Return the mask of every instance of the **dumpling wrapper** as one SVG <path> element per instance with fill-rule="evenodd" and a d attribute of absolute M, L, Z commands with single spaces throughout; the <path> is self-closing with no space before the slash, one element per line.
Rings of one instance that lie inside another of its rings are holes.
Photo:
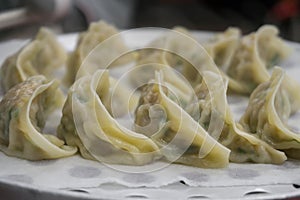
<path fill-rule="evenodd" d="M 216 64 L 219 68 L 223 76 L 229 81 L 228 84 L 229 90 L 238 93 L 242 93 L 242 94 L 246 91 L 248 91 L 247 85 L 241 84 L 239 82 L 232 78 L 227 75 L 228 70 L 231 64 L 232 60 L 235 55 L 237 50 L 240 45 L 241 36 L 241 32 L 240 30 L 236 28 L 231 27 L 227 29 L 226 29 L 224 33 L 217 34 L 210 42 L 203 44 L 208 53 L 213 59 Z"/>
<path fill-rule="evenodd" d="M 261 84 L 254 90 L 250 97 L 249 103 L 245 113 L 240 119 L 240 123 L 244 129 L 253 134 L 257 137 L 265 141 L 275 148 L 283 151 L 290 157 L 296 158 L 300 159 L 300 135 L 290 130 L 287 125 L 287 120 L 291 112 L 292 108 L 286 91 L 284 86 L 285 74 L 281 68 L 276 67 L 269 81 Z M 295 91 L 293 92 L 299 93 L 299 91 Z"/>
<path fill-rule="evenodd" d="M 58 89 L 58 85 L 57 81 L 47 82 L 44 76 L 39 75 L 37 76 L 32 76 L 25 81 L 15 86 L 8 91 L 3 98 L 0 104 L 0 150 L 8 155 L 31 160 L 53 159 L 70 156 L 77 152 L 77 148 L 64 145 L 64 141 L 58 139 L 56 136 L 42 133 L 47 116 L 55 109 L 62 106 L 63 99 L 62 92 Z"/>
<path fill-rule="evenodd" d="M 215 84 L 211 84 L 214 86 L 213 91 L 208 91 L 206 84 L 204 81 L 196 88 L 196 93 L 199 99 L 198 106 L 199 104 L 198 117 L 196 114 L 196 119 L 209 133 L 213 132 L 208 130 L 208 127 L 217 120 L 211 118 L 211 112 L 218 112 L 218 106 L 211 107 L 211 102 L 215 101 L 215 105 L 221 104 L 217 101 L 225 101 L 226 107 L 226 114 L 224 119 L 224 125 L 220 134 L 221 135 L 212 135 L 215 139 L 223 145 L 231 150 L 230 157 L 230 162 L 242 163 L 246 162 L 265 163 L 279 164 L 283 163 L 287 159 L 284 153 L 277 150 L 265 142 L 250 134 L 244 131 L 234 120 L 233 115 L 230 109 L 226 99 L 226 94 L 227 82 L 219 82 L 214 73 L 209 72 L 205 72 L 204 75 L 207 81 Z M 226 88 L 221 92 L 220 91 L 219 96 L 214 95 L 213 99 L 211 93 L 221 89 L 222 88 Z M 190 106 L 192 107 L 187 109 L 189 111 L 194 111 L 195 104 Z M 225 87 L 223 87 L 219 84 L 225 84 Z M 222 117 L 222 115 L 216 115 L 214 116 Z M 193 113 L 194 119 L 195 117 L 195 113 Z"/>
<path fill-rule="evenodd" d="M 230 27 L 224 31 L 224 33 L 217 34 L 212 40 L 207 43 L 203 44 L 208 53 L 213 59 L 216 64 L 222 71 L 226 73 L 229 67 L 230 63 L 232 59 L 235 54 L 240 42 L 241 35 L 241 31 L 237 28 Z"/>
<path fill-rule="evenodd" d="M 41 28 L 35 38 L 21 49 L 21 50 L 6 59 L 1 68 L 1 83 L 4 93 L 8 91 L 12 87 L 24 81 L 28 78 L 35 75 L 44 75 L 49 79 L 53 78 L 53 73 L 66 62 L 67 58 L 67 54 L 65 50 L 61 44 L 57 40 L 54 34 L 49 30 L 45 28 Z"/>
<path fill-rule="evenodd" d="M 140 85 L 140 83 L 146 83 L 150 80 L 154 78 L 154 72 L 157 70 L 164 69 L 160 66 L 167 66 L 176 69 L 187 80 L 188 80 L 191 85 L 200 81 L 201 81 L 201 77 L 200 73 L 204 70 L 210 70 L 217 73 L 220 73 L 215 66 L 211 58 L 210 58 L 205 50 L 187 30 L 181 27 L 175 27 L 173 30 L 169 31 L 164 35 L 158 38 L 139 51 L 136 65 L 133 69 L 131 74 L 131 79 L 132 83 L 136 86 Z M 167 75 L 164 79 L 170 79 Z"/>
<path fill-rule="evenodd" d="M 141 134 L 139 134 L 124 127 L 115 120 L 108 111 L 105 104 L 108 99 L 110 87 L 109 74 L 107 70 L 99 70 L 92 76 L 85 76 L 79 79 L 74 83 L 69 92 L 68 98 L 63 110 L 63 115 L 60 126 L 58 128 L 59 137 L 64 138 L 69 145 L 75 146 L 79 147 L 81 154 L 84 158 L 96 160 L 106 163 L 112 164 L 143 165 L 161 157 L 158 147 L 151 139 Z"/>
<path fill-rule="evenodd" d="M 255 32 L 240 38 L 240 32 L 238 29 L 232 28 L 227 29 L 223 34 L 218 34 L 212 42 L 205 44 L 205 47 L 223 73 L 224 77 L 228 78 L 229 82 L 228 85 L 229 91 L 241 94 L 249 94 L 260 84 L 269 80 L 270 76 L 268 70 L 268 68 L 274 67 L 274 65 L 285 59 L 290 55 L 291 51 L 290 47 L 278 36 L 279 31 L 275 26 L 269 25 L 264 25 Z M 295 92 L 300 86 L 295 80 L 290 77 L 286 76 L 283 82 L 286 90 L 287 90 L 292 109 L 291 114 L 295 113 L 300 107 L 300 92 Z"/>
<path fill-rule="evenodd" d="M 269 76 L 267 69 L 273 67 L 281 61 L 287 58 L 291 51 L 291 50 L 278 35 L 279 31 L 275 26 L 269 25 L 264 25 L 255 32 L 242 37 L 239 29 L 235 28 L 229 28 L 223 33 L 215 35 L 217 36 L 211 41 L 204 45 L 209 53 L 213 58 L 217 65 L 228 78 L 229 80 L 229 91 L 242 94 L 250 94 L 255 88 L 259 84 L 268 80 Z"/>
<path fill-rule="evenodd" d="M 103 21 L 91 23 L 87 31 L 80 34 L 78 39 L 77 44 L 75 49 L 69 56 L 66 75 L 64 79 L 65 84 L 68 86 L 72 85 L 76 79 L 78 71 L 80 74 L 77 78 L 88 74 L 92 75 L 97 69 L 105 69 L 109 66 L 116 66 L 128 63 L 134 59 L 132 54 L 125 55 L 120 57 L 112 63 L 110 62 L 117 56 L 121 55 L 129 50 L 118 31 L 115 27 Z M 109 41 L 105 40 L 109 39 Z"/>
<path fill-rule="evenodd" d="M 250 94 L 256 87 L 258 85 L 268 80 L 270 76 L 267 70 L 267 67 L 272 66 L 272 67 L 280 61 L 286 58 L 290 54 L 291 50 L 278 36 L 278 29 L 275 27 L 270 25 L 266 25 L 261 27 L 255 32 L 248 35 L 242 37 L 239 45 L 234 56 L 233 57 L 228 69 L 225 73 L 229 76 L 229 78 L 243 86 L 243 91 L 237 91 L 233 86 L 228 89 L 239 93 Z"/>
<path fill-rule="evenodd" d="M 140 101 L 136 111 L 135 122 L 135 129 L 151 138 L 161 147 L 161 151 L 165 158 L 170 161 L 192 166 L 208 168 L 219 168 L 226 167 L 229 162 L 229 156 L 230 150 L 225 147 L 212 138 L 197 122 L 193 120 L 189 114 L 187 113 L 165 94 L 170 91 L 163 85 L 162 74 L 157 72 L 155 80 L 151 81 L 148 85 L 144 87 Z"/>
<path fill-rule="evenodd" d="M 230 28 L 221 34 L 217 34 L 214 40 L 203 45 L 205 49 L 220 69 L 223 76 L 229 79 L 229 90 L 237 93 L 246 94 L 250 94 L 259 83 L 266 81 L 269 77 L 267 67 L 286 58 L 289 54 L 291 50 L 278 36 L 278 31 L 274 26 L 268 25 L 264 25 L 257 31 L 241 38 L 240 30 L 235 28 Z M 174 29 L 173 33 L 167 34 L 163 37 L 157 39 L 147 46 L 152 48 L 141 51 L 137 61 L 137 65 L 148 63 L 157 63 L 167 65 L 178 70 L 193 86 L 202 81 L 197 71 L 202 70 L 202 67 L 208 70 L 215 70 L 207 63 L 207 56 L 203 56 L 203 52 L 192 42 L 195 38 L 188 30 L 178 27 Z M 139 73 L 144 75 L 139 77 L 134 74 L 132 80 L 142 79 L 142 81 L 151 79 L 150 75 L 155 72 Z M 179 34 L 174 34 L 175 31 Z"/>

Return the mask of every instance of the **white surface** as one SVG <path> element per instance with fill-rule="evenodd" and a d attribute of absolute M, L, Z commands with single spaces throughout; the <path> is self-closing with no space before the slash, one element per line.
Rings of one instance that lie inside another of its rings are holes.
<path fill-rule="evenodd" d="M 132 194 L 131 199 L 135 195 L 148 198 L 153 198 L 168 194 L 170 198 L 183 198 L 199 196 L 214 198 L 241 198 L 248 192 L 254 191 L 259 192 L 265 192 L 269 195 L 281 195 L 281 197 L 294 194 L 298 191 L 291 184 L 300 184 L 300 161 L 288 161 L 281 165 L 247 164 L 235 164 L 231 163 L 228 168 L 222 169 L 202 169 L 180 165 L 173 164 L 159 171 L 145 174 L 128 174 L 116 171 L 100 163 L 83 159 L 79 156 L 62 159 L 45 161 L 34 162 L 8 157 L 0 152 L 0 182 L 17 184 L 23 187 L 30 187 L 37 190 L 57 192 L 78 189 L 88 192 L 90 197 L 113 198 L 121 198 L 128 197 Z M 300 70 L 298 66 L 300 59 L 300 45 L 293 43 L 289 43 L 295 50 L 292 56 L 282 65 L 289 75 L 300 81 Z M 11 41 L 0 44 L 0 64 L 9 55 L 19 49 L 24 43 L 24 41 Z M 243 97 L 234 97 L 230 96 L 229 102 L 237 120 L 244 110 L 247 104 L 247 98 Z M 66 35 L 59 38 L 68 50 L 73 50 L 77 35 Z M 143 38 L 150 39 L 155 33 L 142 31 L 132 35 L 132 40 L 143 40 Z M 289 120 L 291 126 L 296 130 L 300 130 L 300 114 L 298 113 Z M 206 39 L 208 35 L 197 31 L 197 38 L 200 40 Z M 256 195 L 246 196 L 249 197 L 259 197 Z M 183 180 L 186 184 L 178 184 Z M 264 198 L 268 197 L 265 193 Z M 227 191 L 230 186 L 230 192 Z"/>

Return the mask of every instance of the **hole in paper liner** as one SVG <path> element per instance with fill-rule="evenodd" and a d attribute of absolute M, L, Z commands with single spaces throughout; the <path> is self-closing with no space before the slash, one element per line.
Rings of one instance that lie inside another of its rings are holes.
<path fill-rule="evenodd" d="M 178 181 L 182 184 L 187 185 L 185 182 L 185 181 L 182 180 Z"/>
<path fill-rule="evenodd" d="M 300 187 L 300 185 L 298 184 L 293 184 L 293 187 L 297 189 L 299 189 Z"/>
<path fill-rule="evenodd" d="M 265 190 L 260 188 L 257 188 L 251 191 L 246 192 L 243 196 L 258 195 L 269 194 L 271 193 Z"/>
<path fill-rule="evenodd" d="M 128 196 L 127 194 L 125 198 L 128 199 L 149 199 L 148 196 L 147 196 L 143 194 L 129 194 Z"/>
<path fill-rule="evenodd" d="M 196 172 L 188 172 L 186 173 L 182 173 L 181 175 L 186 179 L 190 181 L 201 182 L 207 182 L 209 180 L 209 176 L 207 174 Z"/>
<path fill-rule="evenodd" d="M 89 192 L 85 190 L 81 189 L 69 189 L 68 191 L 74 192 L 83 193 L 89 194 Z"/>
<path fill-rule="evenodd" d="M 203 199 L 210 199 L 210 198 L 204 195 L 192 195 L 187 198 L 190 200 Z"/>

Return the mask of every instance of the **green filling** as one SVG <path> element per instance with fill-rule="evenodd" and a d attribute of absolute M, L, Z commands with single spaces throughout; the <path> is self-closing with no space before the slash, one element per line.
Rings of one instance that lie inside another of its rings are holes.
<path fill-rule="evenodd" d="M 247 154 L 247 151 L 243 149 L 240 147 L 239 147 L 236 149 L 239 154 Z"/>
<path fill-rule="evenodd" d="M 271 68 L 275 66 L 274 65 L 278 64 L 280 60 L 280 55 L 279 54 L 275 54 L 272 58 L 273 59 L 269 59 L 271 60 L 267 63 L 267 68 Z"/>
<path fill-rule="evenodd" d="M 176 61 L 175 66 L 182 66 L 183 65 L 183 61 L 179 59 L 177 60 Z"/>
<path fill-rule="evenodd" d="M 187 150 L 186 150 L 184 154 L 198 154 L 199 152 L 200 147 L 192 144 L 192 145 L 189 146 Z"/>
<path fill-rule="evenodd" d="M 10 110 L 10 119 L 13 118 L 14 118 L 18 117 L 19 113 L 19 109 L 18 108 L 14 108 Z"/>
<path fill-rule="evenodd" d="M 210 122 L 208 121 L 207 121 L 203 123 L 202 127 L 206 130 L 208 130 Z"/>

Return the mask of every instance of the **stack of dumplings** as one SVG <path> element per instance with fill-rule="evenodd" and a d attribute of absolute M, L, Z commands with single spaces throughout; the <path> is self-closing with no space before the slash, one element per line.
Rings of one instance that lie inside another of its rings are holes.
<path fill-rule="evenodd" d="M 71 52 L 67 52 L 51 31 L 42 27 L 35 37 L 17 52 L 4 61 L 0 70 L 0 79 L 2 91 L 4 95 L 0 103 L 0 150 L 7 155 L 30 160 L 56 159 L 80 154 L 83 158 L 111 164 L 136 165 L 145 165 L 158 160 L 203 168 L 225 168 L 230 162 L 239 163 L 251 163 L 282 164 L 287 158 L 300 159 L 300 136 L 289 128 L 287 119 L 300 109 L 300 85 L 286 74 L 283 69 L 277 66 L 291 54 L 291 48 L 278 36 L 279 30 L 271 25 L 264 25 L 254 32 L 244 36 L 238 28 L 229 28 L 222 33 L 218 33 L 208 41 L 198 44 L 194 35 L 184 28 L 178 27 L 151 42 L 147 48 L 122 57 L 106 68 L 110 58 L 131 50 L 121 37 L 117 37 L 119 32 L 115 27 L 103 21 L 91 23 L 87 31 L 80 33 L 75 49 Z M 227 95 L 233 94 L 249 96 L 248 106 L 239 121 L 235 121 L 234 115 L 227 101 Z M 135 63 L 127 70 L 131 71 L 127 84 L 120 84 L 110 69 L 119 70 L 128 63 Z M 59 112 L 61 117 L 56 129 L 49 133 L 45 127 L 51 114 Z M 127 119 L 130 115 L 134 122 L 131 128 L 121 123 L 118 119 Z M 105 41 L 110 38 L 115 38 L 108 47 Z M 108 51 L 100 56 L 96 56 L 103 50 Z M 133 93 L 132 86 L 136 89 Z M 186 42 L 183 38 L 189 38 Z"/>

